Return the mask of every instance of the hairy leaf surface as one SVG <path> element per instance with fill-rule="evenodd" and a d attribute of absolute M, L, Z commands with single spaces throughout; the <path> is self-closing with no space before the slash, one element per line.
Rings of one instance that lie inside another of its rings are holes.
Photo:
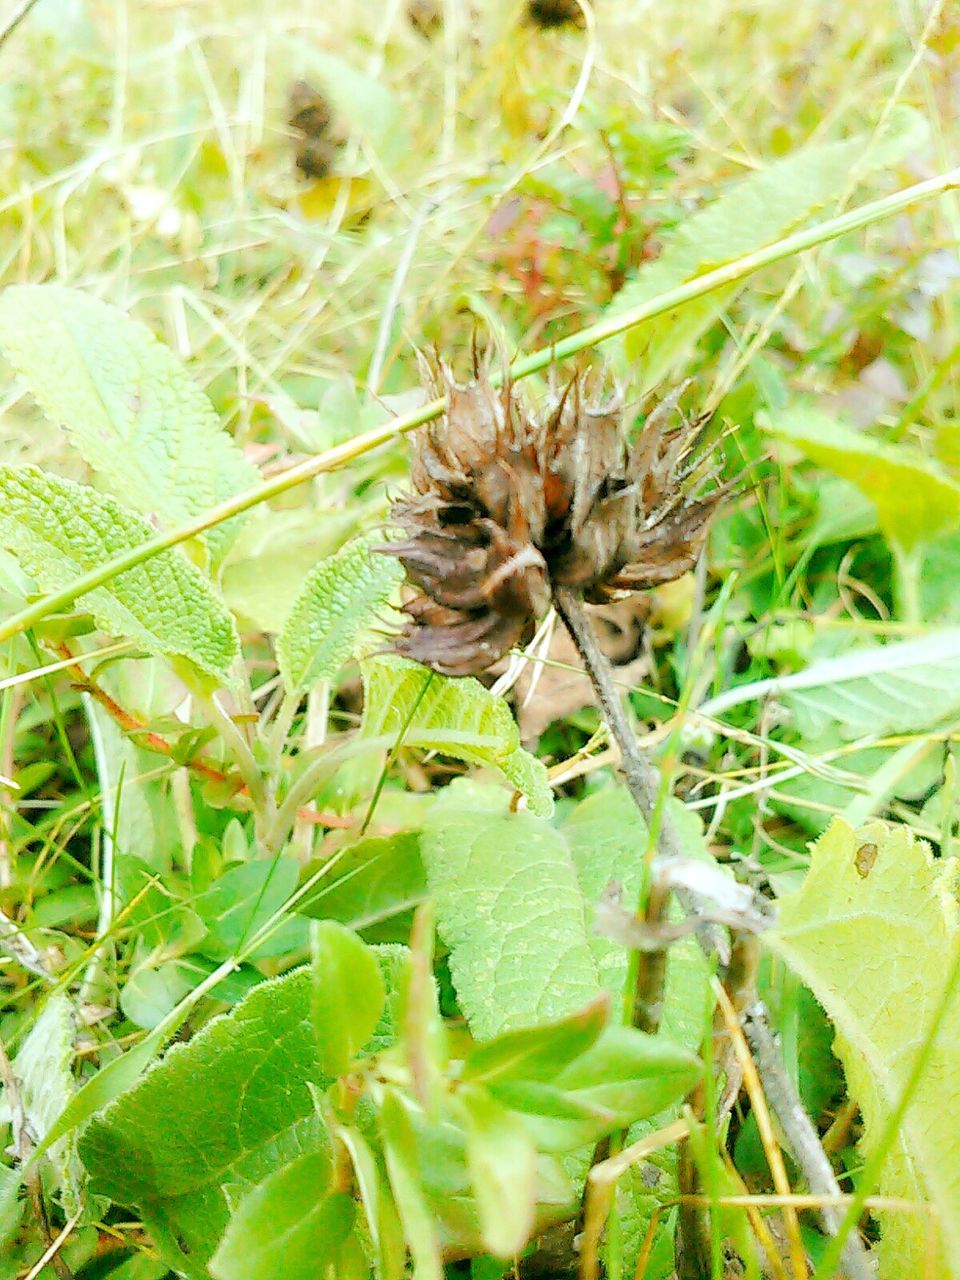
<path fill-rule="evenodd" d="M 306 690 L 319 680 L 332 678 L 354 652 L 357 642 L 375 621 L 403 579 L 403 570 L 397 561 L 371 551 L 370 539 L 353 540 L 337 554 L 319 563 L 309 575 L 280 633 L 277 649 L 278 660 L 285 687 L 290 694 Z"/>
<path fill-rule="evenodd" d="M 583 900 L 574 864 L 562 835 L 532 814 L 503 812 L 502 796 L 490 788 L 462 789 L 453 784 L 443 804 L 437 803 L 424 829 L 421 847 L 430 889 L 436 901 L 439 933 L 450 949 L 450 967 L 460 1002 L 476 1038 L 487 1039 L 502 1031 L 573 1013 L 596 997 L 601 987 L 585 926 Z M 456 804 L 456 798 L 467 794 L 472 802 Z"/>
<path fill-rule="evenodd" d="M 365 703 L 361 732 L 363 736 L 401 738 L 404 745 L 433 750 L 472 763 L 496 767 L 526 796 L 532 812 L 546 818 L 553 810 L 553 801 L 544 765 L 520 746 L 519 731 L 507 704 L 471 677 L 455 679 L 436 674 L 417 664 L 393 655 L 382 655 L 362 662 Z"/>
<path fill-rule="evenodd" d="M 206 1263 L 218 1245 L 232 1211 L 240 1199 L 271 1174 L 303 1154 L 325 1150 L 328 1140 L 316 1110 L 313 1087 L 325 1088 L 331 1078 L 324 1074 L 311 1013 L 311 973 L 305 968 L 259 985 L 233 1011 L 206 1024 L 189 1043 L 175 1045 L 130 1089 L 91 1120 L 81 1137 L 80 1152 L 95 1188 L 122 1204 L 137 1205 L 168 1263 L 189 1276 L 206 1277 Z M 371 1050 L 383 1047 L 395 1037 L 395 1010 L 390 999 L 371 1041 Z M 376 949 L 388 990 L 395 990 L 399 948 Z"/>
<path fill-rule="evenodd" d="M 0 467 L 0 540 L 17 555 L 23 565 L 45 591 L 61 589 L 86 572 L 148 540 L 154 533 L 142 518 L 110 497 L 32 466 L 4 467 Z M 114 635 L 129 637 L 152 654 L 185 657 L 201 670 L 223 681 L 239 651 L 239 642 L 233 620 L 203 575 L 176 549 L 169 549 L 114 577 L 110 582 L 79 598 L 79 604 L 92 612 L 99 626 Z"/>
<path fill-rule="evenodd" d="M 167 528 L 176 527 L 257 481 L 257 472 L 222 428 L 206 395 L 196 386 L 171 351 L 142 324 L 114 307 L 78 290 L 54 284 L 9 286 L 0 296 L 0 347 L 26 382 L 48 418 L 66 427 L 77 450 L 114 494 L 145 517 Z M 215 527 L 205 535 L 213 548 L 223 551 L 238 528 L 236 521 Z"/>

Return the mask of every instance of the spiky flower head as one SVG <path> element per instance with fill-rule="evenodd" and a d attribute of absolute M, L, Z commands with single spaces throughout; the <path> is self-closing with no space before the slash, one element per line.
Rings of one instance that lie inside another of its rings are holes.
<path fill-rule="evenodd" d="M 428 370 L 436 392 L 447 395 L 446 414 L 419 434 L 412 474 L 415 493 L 394 503 L 393 520 L 408 536 L 381 549 L 399 558 L 418 593 L 405 607 L 410 620 L 396 645 L 401 653 L 447 675 L 483 672 L 514 646 L 529 640 L 557 585 L 579 590 L 588 601 L 600 602 L 674 580 L 694 565 L 704 542 L 708 520 L 724 491 L 704 492 L 691 452 L 699 437 L 703 420 L 686 421 L 677 411 L 678 392 L 660 403 L 633 442 L 626 440 L 620 396 L 593 394 L 591 380 L 581 375 L 553 393 L 540 415 L 534 414 L 513 384 L 493 385 L 487 367 L 476 364 L 473 382 L 459 386 L 446 365 L 438 362 Z"/>

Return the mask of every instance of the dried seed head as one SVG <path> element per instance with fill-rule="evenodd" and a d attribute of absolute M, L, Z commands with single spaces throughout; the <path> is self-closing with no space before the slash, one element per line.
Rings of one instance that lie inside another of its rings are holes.
<path fill-rule="evenodd" d="M 410 621 L 397 644 L 401 652 L 447 675 L 479 673 L 532 635 L 537 617 L 548 607 L 552 585 L 574 588 L 594 603 L 673 580 L 693 566 L 703 544 L 708 521 L 724 490 L 702 494 L 690 456 L 703 421 L 689 423 L 676 412 L 679 392 L 667 398 L 649 418 L 634 442 L 628 445 L 622 429 L 622 404 L 618 398 L 592 399 L 586 378 L 577 377 L 554 396 L 538 421 L 511 384 L 493 388 L 485 366 L 466 387 L 457 384 L 445 364 L 428 370 L 436 391 L 449 397 L 445 415 L 420 433 L 412 474 L 414 494 L 395 503 L 392 517 L 408 536 L 381 549 L 400 558 L 418 595 L 406 606 Z"/>

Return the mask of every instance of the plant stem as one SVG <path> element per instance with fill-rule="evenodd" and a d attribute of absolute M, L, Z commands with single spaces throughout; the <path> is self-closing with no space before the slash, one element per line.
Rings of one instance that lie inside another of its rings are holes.
<path fill-rule="evenodd" d="M 720 288 L 738 282 L 762 268 L 903 211 L 910 206 L 960 187 L 960 169 L 955 169 L 792 234 L 694 278 L 632 307 L 605 316 L 599 322 L 516 361 L 507 372 L 512 381 L 523 378 Z M 441 415 L 447 405 L 442 397 L 276 474 L 174 529 L 164 532 L 84 573 L 61 590 L 47 594 L 0 624 L 0 642 L 24 631 L 57 610 L 68 608 L 76 599 L 165 550 L 186 541 L 322 473 L 329 472 Z"/>
<path fill-rule="evenodd" d="M 557 587 L 554 591 L 554 603 L 581 657 L 596 694 L 602 714 L 615 744 L 620 752 L 627 787 L 645 821 L 650 825 L 658 808 L 660 795 L 660 773 L 637 742 L 619 693 L 616 688 L 609 661 L 600 648 L 579 595 L 567 588 Z M 674 825 L 667 814 L 662 814 L 660 824 L 660 854 L 667 857 L 680 856 L 682 849 Z"/>
<path fill-rule="evenodd" d="M 596 694 L 604 720 L 619 751 L 627 788 L 645 821 L 660 858 L 675 858 L 682 855 L 682 846 L 673 821 L 661 804 L 661 780 L 659 772 L 638 744 L 615 684 L 609 661 L 600 649 L 580 596 L 567 588 L 557 587 L 554 591 L 554 603 L 581 657 Z M 662 1011 L 666 966 L 666 947 L 633 953 L 627 995 L 628 1021 L 652 1035 L 658 1030 Z M 653 926 L 662 920 L 669 896 L 649 875 L 643 918 Z"/>
<path fill-rule="evenodd" d="M 922 563 L 922 547 L 907 548 L 895 538 L 891 538 L 889 543 L 893 557 L 895 594 L 897 610 L 901 621 L 911 626 L 919 626 L 922 621 L 922 610 L 920 592 L 920 586 Z"/>
<path fill-rule="evenodd" d="M 768 1104 L 779 1121 L 798 1165 L 803 1172 L 811 1194 L 832 1199 L 841 1195 L 840 1188 L 817 1133 L 784 1066 L 765 1005 L 757 999 L 745 1013 L 743 1027 Z M 862 1243 L 856 1234 L 850 1234 L 842 1245 L 842 1263 L 849 1280 L 873 1280 L 874 1272 Z M 837 1237 L 843 1215 L 837 1207 L 825 1202 L 819 1211 L 829 1236 Z"/>

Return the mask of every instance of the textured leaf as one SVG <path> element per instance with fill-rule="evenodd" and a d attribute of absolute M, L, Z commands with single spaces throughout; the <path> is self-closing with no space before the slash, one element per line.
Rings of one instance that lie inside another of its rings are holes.
<path fill-rule="evenodd" d="M 16 467 L 0 467 L 0 541 L 13 551 L 45 592 L 60 589 L 103 562 L 148 540 L 154 532 L 145 521 L 115 500 L 86 487 L 29 466 Z M 79 604 L 93 613 L 99 627 L 115 635 L 129 637 L 150 653 L 185 657 L 206 673 L 224 680 L 240 648 L 233 620 L 200 571 L 176 549 L 170 549 L 125 572 L 79 599 Z"/>
<path fill-rule="evenodd" d="M 245 1198 L 234 1213 L 222 1241 L 210 1263 L 210 1271 L 220 1280 L 275 1280 L 280 1259 L 285 1280 L 316 1280 L 326 1274 L 326 1269 L 335 1264 L 355 1221 L 354 1201 L 345 1194 L 328 1195 L 333 1163 L 327 1151 L 307 1152 L 270 1175 Z"/>
<path fill-rule="evenodd" d="M 636 902 L 641 886 L 642 864 L 647 844 L 647 827 L 626 790 L 618 787 L 599 792 L 579 804 L 563 828 L 574 862 L 585 903 L 588 941 L 603 985 L 618 1003 L 622 999 L 627 972 L 627 953 L 622 946 L 599 934 L 593 925 L 596 905 L 612 881 L 622 885 L 625 905 Z M 709 992 L 710 968 L 695 938 L 688 938 L 672 945 L 669 950 L 662 1030 L 676 1041 L 694 1050 L 700 1046 L 704 1029 L 703 1020 Z M 675 800 L 670 802 L 670 812 L 682 839 L 686 856 L 708 858 L 703 842 L 702 828 L 698 817 Z"/>
<path fill-rule="evenodd" d="M 806 739 L 816 738 L 832 724 L 838 725 L 846 739 L 927 729 L 956 715 L 960 709 L 960 628 L 944 628 L 913 640 L 858 648 L 842 656 L 818 661 L 798 673 L 738 686 L 701 705 L 703 714 L 715 716 L 747 701 L 775 697 L 785 702 L 796 718 L 797 727 Z"/>
<path fill-rule="evenodd" d="M 310 574 L 285 623 L 278 639 L 277 651 L 279 666 L 287 692 L 295 693 L 307 690 L 319 679 L 331 679 L 354 652 L 358 641 L 375 621 L 403 578 L 403 570 L 397 561 L 371 552 L 370 539 L 355 539 L 333 557 L 319 563 Z"/>
<path fill-rule="evenodd" d="M 270 1174 L 303 1154 L 324 1149 L 328 1140 L 316 1112 L 313 1089 L 331 1083 L 322 1071 L 311 1015 L 311 974 L 306 968 L 260 984 L 228 1014 L 210 1021 L 188 1043 L 174 1045 L 136 1084 L 90 1121 L 81 1138 L 79 1151 L 97 1189 L 121 1204 L 137 1206 L 168 1263 L 188 1276 L 207 1277 L 206 1264 L 222 1236 L 234 1204 Z M 371 1041 L 370 1050 L 382 1049 L 395 1038 L 391 1001 Z M 397 948 L 376 949 L 389 990 L 397 967 Z"/>
<path fill-rule="evenodd" d="M 145 326 L 118 309 L 80 291 L 53 284 L 10 286 L 0 296 L 0 348 L 25 380 L 47 417 L 67 428 L 79 453 L 123 502 L 163 528 L 173 528 L 256 482 L 258 473 L 220 426 L 212 406 L 172 354 Z M 223 550 L 239 526 L 234 520 L 205 534 L 213 547 Z"/>
<path fill-rule="evenodd" d="M 451 972 L 461 1006 L 477 1039 L 487 1039 L 504 1031 L 573 1013 L 598 996 L 599 982 L 585 927 L 582 897 L 571 857 L 562 835 L 532 814 L 503 812 L 502 796 L 490 788 L 460 788 L 452 784 L 442 804 L 436 802 L 422 834 L 421 847 L 430 889 L 436 903 L 439 933 L 449 948 Z M 470 801 L 458 804 L 459 797 L 470 797 Z"/>
<path fill-rule="evenodd" d="M 796 402 L 777 414 L 767 430 L 802 451 L 809 459 L 855 484 L 876 507 L 879 524 L 886 537 L 908 549 L 960 527 L 960 484 L 918 449 L 881 442 L 849 427 L 810 404 Z"/>
<path fill-rule="evenodd" d="M 275 509 L 263 506 L 254 508 L 230 548 L 220 570 L 220 581 L 225 599 L 240 621 L 242 629 L 278 633 L 301 592 L 306 577 L 322 559 L 335 553 L 355 531 L 365 513 L 354 497 L 347 506 L 337 511 L 317 510 L 313 503 L 303 507 Z"/>
<path fill-rule="evenodd" d="M 73 1098 L 75 1089 L 72 1073 L 75 1031 L 73 1011 L 69 1000 L 63 995 L 53 995 L 47 999 L 36 1021 L 21 1046 L 13 1065 L 14 1075 L 19 1084 L 20 1102 L 35 1142 L 44 1139 Z M 65 1211 L 69 1216 L 76 1212 L 80 1204 L 83 1170 L 77 1157 L 75 1140 L 68 1136 L 52 1143 L 45 1153 L 54 1171 Z"/>
<path fill-rule="evenodd" d="M 957 894 L 958 868 L 955 860 L 937 860 L 907 828 L 873 822 L 857 831 L 837 819 L 814 847 L 811 867 L 799 891 L 781 900 L 780 926 L 764 936 L 768 946 L 786 961 L 813 992 L 837 1028 L 836 1051 L 844 1066 L 851 1095 L 859 1101 L 864 1121 L 863 1154 L 873 1152 L 887 1116 L 900 1099 L 933 1013 L 943 994 L 945 976 L 960 940 Z M 960 1276 L 960 994 L 954 994 L 938 1040 L 885 1163 L 880 1194 L 933 1204 L 938 1210 L 944 1257 L 930 1274 Z M 881 1214 L 881 1275 L 887 1280 L 924 1274 L 924 1224 L 920 1216 L 892 1212 Z"/>
<path fill-rule="evenodd" d="M 385 986 L 375 954 L 354 933 L 333 921 L 323 921 L 313 926 L 312 943 L 313 970 L 312 1013 L 322 1071 L 328 1076 L 338 1076 L 346 1072 L 357 1054 L 369 1040 L 379 1022 L 385 1002 Z"/>
<path fill-rule="evenodd" d="M 794 230 L 814 212 L 841 196 L 855 170 L 865 173 L 894 164 L 922 145 L 928 129 L 920 114 L 906 107 L 893 112 L 885 136 L 872 146 L 864 138 L 807 147 L 732 185 L 717 199 L 663 235 L 661 256 L 641 267 L 609 307 L 610 313 L 622 312 L 736 258 L 761 249 Z M 624 349 L 641 396 L 653 388 L 701 336 L 743 286 L 741 282 L 714 291 L 636 328 L 624 338 Z"/>
<path fill-rule="evenodd" d="M 434 750 L 472 763 L 496 767 L 508 777 L 527 798 L 531 812 L 546 818 L 552 813 L 553 801 L 544 765 L 520 746 L 519 731 L 506 703 L 473 678 L 448 678 L 394 655 L 381 655 L 361 663 L 364 687 L 364 712 L 361 732 L 363 736 L 401 738 L 405 745 Z"/>

